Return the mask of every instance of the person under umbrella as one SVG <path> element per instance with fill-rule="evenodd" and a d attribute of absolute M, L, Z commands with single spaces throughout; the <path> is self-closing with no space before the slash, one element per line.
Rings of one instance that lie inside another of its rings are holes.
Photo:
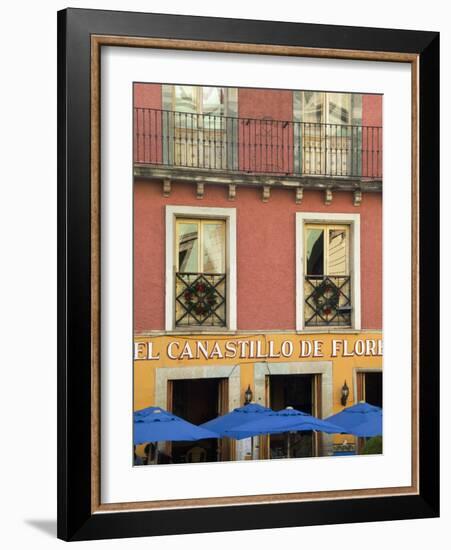
<path fill-rule="evenodd" d="M 217 433 L 197 426 L 186 421 L 181 418 L 158 407 L 149 407 L 138 411 L 134 412 L 134 445 L 155 443 L 161 441 L 193 441 L 211 438 L 217 438 Z"/>
<path fill-rule="evenodd" d="M 290 407 L 288 407 L 280 411 L 268 413 L 257 419 L 243 424 L 231 430 L 225 430 L 224 435 L 234 434 L 234 439 L 241 439 L 258 435 L 287 433 L 301 431 L 319 431 L 327 433 L 342 433 L 342 428 L 334 424 L 297 410 Z M 288 449 L 287 453 L 290 457 L 290 441 L 288 436 Z"/>

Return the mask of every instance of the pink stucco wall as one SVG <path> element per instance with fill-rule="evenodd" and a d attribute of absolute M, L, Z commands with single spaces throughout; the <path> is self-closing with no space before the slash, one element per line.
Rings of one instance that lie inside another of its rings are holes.
<path fill-rule="evenodd" d="M 323 192 L 306 191 L 301 205 L 295 204 L 293 192 L 282 189 L 273 190 L 268 204 L 261 201 L 261 190 L 254 188 L 238 188 L 236 201 L 228 201 L 226 187 L 206 186 L 204 199 L 197 201 L 195 185 L 175 183 L 170 197 L 163 198 L 161 183 L 137 180 L 135 184 L 134 207 L 134 296 L 135 332 L 164 329 L 165 265 L 165 218 L 164 209 L 166 204 L 224 207 L 235 207 L 237 212 L 237 287 L 238 329 L 246 330 L 295 329 L 295 213 L 299 211 L 322 212 L 361 213 L 361 312 L 363 329 L 380 329 L 382 325 L 382 196 L 378 193 L 365 193 L 360 207 L 353 207 L 351 192 L 335 192 L 332 205 L 325 206 Z"/>
<path fill-rule="evenodd" d="M 175 183 L 170 197 L 164 199 L 160 182 L 135 180 L 134 229 L 134 295 L 135 331 L 162 330 L 164 326 L 164 248 L 165 204 L 228 207 L 235 207 L 237 211 L 238 256 L 238 328 L 244 330 L 295 329 L 295 215 L 296 211 L 361 213 L 361 305 L 362 329 L 380 329 L 382 324 L 382 194 L 365 193 L 360 207 L 353 207 L 351 193 L 336 192 L 331 206 L 325 206 L 322 192 L 306 191 L 301 205 L 296 205 L 292 191 L 279 189 L 273 190 L 268 204 L 261 201 L 261 190 L 254 188 L 239 188 L 235 202 L 227 200 L 227 187 L 206 186 L 204 200 L 195 199 L 195 185 Z M 293 168 L 292 147 L 292 129 L 272 125 L 272 121 L 291 121 L 293 114 L 292 92 L 281 90 L 238 89 L 238 116 L 245 120 L 239 123 L 239 168 L 244 171 L 290 172 Z M 161 142 L 148 136 L 153 134 L 161 137 L 161 123 L 152 119 L 146 109 L 162 109 L 162 85 L 136 83 L 134 88 L 135 126 L 134 156 L 136 161 L 159 164 L 162 159 Z M 382 126 L 382 96 L 364 95 L 362 99 L 362 126 Z M 362 177 L 382 168 L 382 154 L 376 157 L 362 153 Z M 278 151 L 265 149 L 265 139 L 269 132 L 273 143 L 279 139 L 286 145 Z M 363 134 L 362 142 L 364 149 L 371 146 L 371 137 Z M 261 124 L 252 122 L 254 119 L 268 121 Z M 382 149 L 380 138 L 374 148 Z"/>
<path fill-rule="evenodd" d="M 378 126 L 382 126 L 382 105 L 383 95 L 378 95 L 366 94 L 362 96 L 362 125 Z"/>
<path fill-rule="evenodd" d="M 161 84 L 134 83 L 133 91 L 134 121 L 134 158 L 135 162 L 153 163 L 160 163 L 162 158 L 162 148 L 161 144 L 162 126 L 162 115 L 160 111 L 162 108 L 162 88 Z"/>
<path fill-rule="evenodd" d="M 362 96 L 362 124 L 363 128 L 362 143 L 362 176 L 382 176 L 382 132 L 380 128 L 382 125 L 382 107 L 383 95 L 376 95 L 367 94 Z"/>
<path fill-rule="evenodd" d="M 241 119 L 239 125 L 238 145 L 239 165 L 240 170 L 274 173 L 285 173 L 292 172 L 293 166 L 293 126 L 282 122 L 293 121 L 293 92 L 285 90 L 272 90 L 239 88 L 238 93 L 238 115 Z"/>

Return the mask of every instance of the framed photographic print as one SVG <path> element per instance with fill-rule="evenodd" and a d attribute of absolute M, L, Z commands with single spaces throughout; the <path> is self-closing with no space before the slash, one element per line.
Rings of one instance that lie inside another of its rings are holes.
<path fill-rule="evenodd" d="M 428 32 L 70 9 L 58 13 L 59 121 L 59 454 L 58 537 L 75 540 L 431 517 L 438 516 L 438 134 L 438 33 Z"/>

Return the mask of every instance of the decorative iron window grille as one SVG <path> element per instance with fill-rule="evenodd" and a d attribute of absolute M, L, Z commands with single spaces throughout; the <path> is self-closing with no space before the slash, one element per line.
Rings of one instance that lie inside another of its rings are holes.
<path fill-rule="evenodd" d="M 351 326 L 351 315 L 352 311 L 351 302 L 351 280 L 350 276 L 334 276 L 326 275 L 322 276 L 314 275 L 306 275 L 304 283 L 304 312 L 305 326 Z"/>
<path fill-rule="evenodd" d="M 226 274 L 192 273 L 185 273 L 177 272 L 175 279 L 175 327 L 200 326 L 204 326 L 225 327 L 227 322 L 226 315 Z"/>

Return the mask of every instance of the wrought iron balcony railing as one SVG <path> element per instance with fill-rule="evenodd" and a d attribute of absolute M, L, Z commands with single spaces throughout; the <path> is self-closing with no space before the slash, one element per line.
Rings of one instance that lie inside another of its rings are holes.
<path fill-rule="evenodd" d="M 226 274 L 192 273 L 183 273 L 177 272 L 175 278 L 175 327 L 206 326 L 225 327 L 227 322 L 226 315 Z"/>
<path fill-rule="evenodd" d="M 351 326 L 351 315 L 352 311 L 351 296 L 351 280 L 350 276 L 329 276 L 331 275 L 317 276 L 307 275 L 304 279 L 304 320 L 305 326 Z"/>
<path fill-rule="evenodd" d="M 378 179 L 382 178 L 382 127 L 313 123 L 231 117 L 142 108 L 134 108 L 134 163 L 168 167 L 177 167 L 251 173 L 296 176 L 302 175 Z"/>

